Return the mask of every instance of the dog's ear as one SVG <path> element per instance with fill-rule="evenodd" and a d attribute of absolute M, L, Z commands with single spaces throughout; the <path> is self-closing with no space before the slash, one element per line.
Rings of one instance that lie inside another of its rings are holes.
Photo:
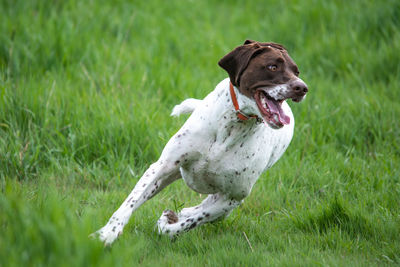
<path fill-rule="evenodd" d="M 251 40 L 246 40 L 244 44 L 235 48 L 235 49 L 226 55 L 218 62 L 219 66 L 223 68 L 228 74 L 233 85 L 240 86 L 240 77 L 243 72 L 247 67 L 252 57 L 256 55 L 257 53 L 261 51 L 259 43 Z"/>

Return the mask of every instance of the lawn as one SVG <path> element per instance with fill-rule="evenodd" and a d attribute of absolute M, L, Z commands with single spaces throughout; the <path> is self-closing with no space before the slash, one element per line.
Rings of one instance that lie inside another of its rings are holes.
<path fill-rule="evenodd" d="M 2 0 L 0 7 L 0 266 L 347 266 L 400 265 L 400 2 L 396 0 L 374 1 L 276 1 L 156 1 Z M 300 68 L 302 78 L 310 88 L 306 101 L 299 104 L 289 101 L 296 119 L 294 138 L 284 156 L 260 178 L 249 197 L 226 220 L 202 226 L 173 240 L 157 234 L 153 228 L 163 209 L 178 210 L 198 203 L 205 197 L 189 190 L 182 181 L 177 181 L 139 209 L 132 217 L 123 234 L 112 247 L 104 247 L 102 243 L 88 238 L 89 234 L 104 225 L 149 165 L 157 159 L 165 144 L 188 117 L 170 118 L 169 114 L 174 105 L 188 97 L 203 98 L 227 75 L 217 64 L 218 60 L 246 39 L 277 42 L 285 45 Z"/>

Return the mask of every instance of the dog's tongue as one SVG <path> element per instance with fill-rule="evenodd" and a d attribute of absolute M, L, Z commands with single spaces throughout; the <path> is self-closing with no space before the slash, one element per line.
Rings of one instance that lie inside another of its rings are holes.
<path fill-rule="evenodd" d="M 285 125 L 290 123 L 290 117 L 286 115 L 282 109 L 281 104 L 275 101 L 266 98 L 266 102 L 272 114 L 277 114 L 280 122 Z"/>

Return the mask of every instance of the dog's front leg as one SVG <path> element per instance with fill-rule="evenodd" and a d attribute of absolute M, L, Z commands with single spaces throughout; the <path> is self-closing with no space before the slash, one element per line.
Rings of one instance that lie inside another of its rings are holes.
<path fill-rule="evenodd" d="M 94 235 L 98 235 L 101 241 L 102 241 L 107 245 L 111 244 L 122 232 L 124 227 L 128 222 L 133 212 L 142 204 L 147 200 L 151 198 L 167 185 L 180 178 L 179 167 L 173 162 L 161 159 L 150 166 L 137 183 L 132 191 L 119 208 L 111 217 L 106 225 L 95 233 Z"/>

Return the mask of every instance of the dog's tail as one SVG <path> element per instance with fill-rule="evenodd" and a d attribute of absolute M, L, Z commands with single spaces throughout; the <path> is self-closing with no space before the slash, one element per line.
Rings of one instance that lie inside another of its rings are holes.
<path fill-rule="evenodd" d="M 181 103 L 182 104 L 177 105 L 173 108 L 172 113 L 169 115 L 176 117 L 180 116 L 182 114 L 192 113 L 197 107 L 201 104 L 202 100 L 190 98 L 185 100 Z"/>

